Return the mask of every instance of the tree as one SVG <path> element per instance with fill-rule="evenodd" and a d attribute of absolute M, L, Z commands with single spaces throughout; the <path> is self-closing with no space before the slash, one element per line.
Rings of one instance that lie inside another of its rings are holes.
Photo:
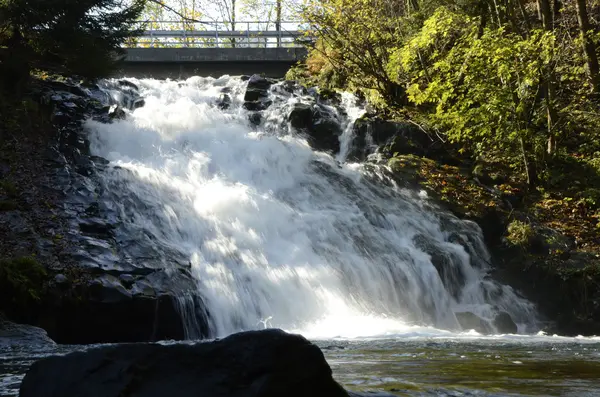
<path fill-rule="evenodd" d="M 576 0 L 577 15 L 581 38 L 586 59 L 587 72 L 591 81 L 593 92 L 597 94 L 600 93 L 599 68 L 598 60 L 596 52 L 596 47 L 590 36 L 591 31 L 592 31 L 587 11 L 586 0 Z"/>
<path fill-rule="evenodd" d="M 116 65 L 118 55 L 124 53 L 120 46 L 128 37 L 137 34 L 139 30 L 132 29 L 144 8 L 145 0 L 43 0 L 0 0 L 0 75 L 3 81 L 2 85 L 6 88 L 15 84 L 12 80 L 18 74 L 21 85 L 27 79 L 32 68 L 39 68 L 61 73 L 78 75 L 83 77 L 92 78 L 107 75 Z"/>

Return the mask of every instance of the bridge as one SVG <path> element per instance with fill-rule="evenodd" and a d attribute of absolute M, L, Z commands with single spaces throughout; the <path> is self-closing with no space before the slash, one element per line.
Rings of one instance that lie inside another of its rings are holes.
<path fill-rule="evenodd" d="M 312 42 L 313 38 L 307 35 L 307 29 L 299 22 L 256 22 L 240 21 L 213 22 L 152 21 L 144 23 L 142 35 L 130 38 L 125 44 L 126 54 L 118 75 L 134 75 L 140 77 L 169 78 L 186 78 L 193 75 L 210 76 L 262 73 L 270 77 L 282 77 L 289 68 L 307 55 L 306 45 Z"/>

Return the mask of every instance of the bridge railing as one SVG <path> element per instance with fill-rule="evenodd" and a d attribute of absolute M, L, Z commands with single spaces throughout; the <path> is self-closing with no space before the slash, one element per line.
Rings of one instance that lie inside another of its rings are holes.
<path fill-rule="evenodd" d="M 124 46 L 128 48 L 157 48 L 180 47 L 213 48 L 246 48 L 269 47 L 299 47 L 314 39 L 307 34 L 308 26 L 300 22 L 292 21 L 283 21 L 279 23 L 271 21 L 238 21 L 234 23 L 226 21 L 189 22 L 185 21 L 148 21 L 140 23 L 139 27 L 143 29 L 143 35 L 129 38 Z"/>

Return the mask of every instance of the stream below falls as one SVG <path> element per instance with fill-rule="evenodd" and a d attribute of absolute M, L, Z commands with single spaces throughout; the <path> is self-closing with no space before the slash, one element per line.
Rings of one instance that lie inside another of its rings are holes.
<path fill-rule="evenodd" d="M 571 338 L 543 335 L 535 307 L 510 287 L 491 278 L 491 260 L 478 225 L 458 219 L 431 202 L 426 193 L 405 188 L 381 164 L 349 161 L 351 152 L 373 153 L 372 137 L 363 135 L 358 149 L 353 122 L 364 113 L 354 97 L 343 94 L 337 101 L 323 100 L 315 93 L 287 82 L 269 82 L 225 76 L 218 79 L 194 77 L 185 81 L 131 80 L 124 86 L 114 81 L 102 81 L 98 101 L 123 107 L 122 115 L 108 123 L 90 120 L 85 124 L 93 157 L 103 159 L 93 177 L 99 216 L 114 220 L 110 241 L 91 235 L 86 237 L 91 246 L 111 247 L 111 255 L 90 255 L 90 266 L 98 266 L 98 271 L 129 272 L 154 268 L 191 275 L 185 291 L 173 290 L 188 339 L 218 338 L 243 330 L 275 327 L 303 335 L 321 347 L 337 381 L 349 390 L 411 396 L 600 396 L 600 338 Z M 26 346 L 0 346 L 0 396 L 15 396 L 27 367 L 38 358 L 90 348 L 86 346 L 57 345 L 43 348 Z M 465 314 L 486 323 L 487 336 L 465 328 L 458 319 Z M 500 315 L 510 319 L 516 333 L 501 332 L 494 320 Z M 118 287 L 127 294 L 139 293 L 124 284 Z M 138 98 L 133 106 L 132 91 Z"/>
<path fill-rule="evenodd" d="M 555 336 L 479 336 L 469 333 L 451 335 L 442 331 L 429 330 L 429 335 L 425 336 L 425 329 L 393 338 L 371 339 L 342 339 L 314 341 L 322 350 L 333 371 L 334 378 L 348 390 L 367 393 L 371 395 L 464 397 L 469 396 L 561 396 L 584 397 L 600 396 L 600 338 L 570 338 Z M 19 384 L 27 368 L 36 360 L 46 356 L 86 349 L 90 346 L 58 346 L 41 349 L 24 347 L 9 349 L 0 347 L 0 397 L 17 396 Z"/>

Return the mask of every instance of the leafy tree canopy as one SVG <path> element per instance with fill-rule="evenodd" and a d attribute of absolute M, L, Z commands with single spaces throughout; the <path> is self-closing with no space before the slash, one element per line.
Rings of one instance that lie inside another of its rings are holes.
<path fill-rule="evenodd" d="M 0 0 L 0 70 L 4 89 L 15 89 L 14 85 L 26 78 L 33 67 L 90 78 L 98 77 L 107 74 L 115 64 L 120 51 L 119 45 L 128 37 L 136 33 L 132 28 L 145 7 L 146 0 Z"/>

